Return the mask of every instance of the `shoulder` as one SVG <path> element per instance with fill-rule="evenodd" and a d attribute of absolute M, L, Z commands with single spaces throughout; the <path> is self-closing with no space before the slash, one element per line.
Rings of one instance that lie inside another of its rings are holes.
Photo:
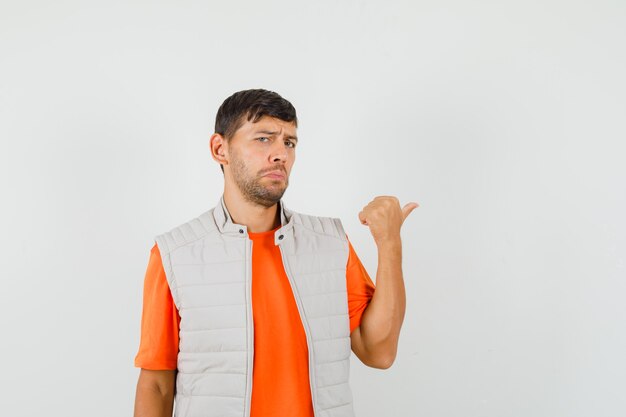
<path fill-rule="evenodd" d="M 217 231 L 213 215 L 213 208 L 163 233 L 156 235 L 154 239 L 162 256 L 166 255 L 181 247 L 192 244 L 200 240 Z"/>
<path fill-rule="evenodd" d="M 324 216 L 318 216 L 291 211 L 291 213 L 294 217 L 294 227 L 300 227 L 315 233 L 335 237 L 347 242 L 347 237 L 341 221 L 339 218 Z"/>

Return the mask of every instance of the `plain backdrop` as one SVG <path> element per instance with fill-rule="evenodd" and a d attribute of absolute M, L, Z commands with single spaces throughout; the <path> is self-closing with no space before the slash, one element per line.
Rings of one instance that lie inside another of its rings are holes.
<path fill-rule="evenodd" d="M 626 219 L 626 4 L 623 0 L 573 1 L 220 1 L 1 1 L 0 12 L 0 277 L 0 358 L 0 414 L 4 416 L 131 416 L 138 370 L 133 364 L 139 341 L 143 281 L 153 237 L 215 206 L 223 190 L 222 174 L 207 150 L 217 108 L 226 97 L 241 89 L 264 88 L 276 91 L 295 104 L 300 122 L 297 158 L 284 200 L 288 208 L 308 214 L 339 217 L 372 279 L 376 274 L 376 248 L 368 228 L 358 222 L 358 212 L 378 194 L 420 203 L 401 228 L 407 309 L 396 363 L 387 371 L 366 368 L 353 356 L 351 376 L 356 416 L 573 417 L 626 416 Z"/>

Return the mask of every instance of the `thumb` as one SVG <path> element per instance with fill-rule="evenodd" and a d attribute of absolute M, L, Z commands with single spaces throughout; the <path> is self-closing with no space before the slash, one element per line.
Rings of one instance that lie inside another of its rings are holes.
<path fill-rule="evenodd" d="M 402 209 L 403 221 L 407 218 L 410 213 L 416 208 L 419 207 L 419 204 L 412 202 L 411 203 L 407 203 Z"/>

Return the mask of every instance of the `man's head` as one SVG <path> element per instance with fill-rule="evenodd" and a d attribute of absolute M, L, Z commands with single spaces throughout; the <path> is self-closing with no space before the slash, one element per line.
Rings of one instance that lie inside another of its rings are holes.
<path fill-rule="evenodd" d="M 290 173 L 295 157 L 297 118 L 295 109 L 291 103 L 274 92 L 261 89 L 239 91 L 227 98 L 218 109 L 215 125 L 215 133 L 211 136 L 210 145 L 213 158 L 218 162 L 224 175 L 227 187 L 235 185 L 247 200 L 269 208 L 280 199 L 286 190 Z M 272 171 L 278 171 L 284 177 L 267 175 Z"/>

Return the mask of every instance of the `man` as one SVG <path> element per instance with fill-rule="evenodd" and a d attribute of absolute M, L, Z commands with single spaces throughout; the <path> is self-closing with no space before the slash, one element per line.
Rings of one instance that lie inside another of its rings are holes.
<path fill-rule="evenodd" d="M 295 160 L 297 117 L 293 105 L 277 94 L 263 89 L 239 91 L 225 100 L 218 111 L 210 146 L 213 159 L 219 163 L 224 175 L 224 192 L 216 207 L 182 225 L 156 237 L 145 278 L 141 344 L 134 364 L 141 368 L 136 394 L 135 417 L 171 416 L 176 401 L 176 417 L 251 416 L 337 417 L 354 415 L 348 377 L 350 350 L 367 366 L 384 369 L 393 363 L 406 305 L 401 265 L 400 225 L 417 204 L 412 202 L 401 208 L 396 197 L 378 196 L 359 213 L 359 220 L 370 229 L 378 249 L 376 288 L 361 264 L 338 219 L 305 215 L 287 209 L 281 199 L 289 184 L 289 176 Z"/>

